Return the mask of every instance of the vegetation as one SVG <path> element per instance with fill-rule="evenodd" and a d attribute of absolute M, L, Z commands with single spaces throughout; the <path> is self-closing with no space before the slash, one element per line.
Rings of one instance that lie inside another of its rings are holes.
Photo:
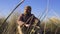
<path fill-rule="evenodd" d="M 15 13 L 7 20 L 6 23 L 3 24 L 3 22 L 6 19 L 3 17 L 3 18 L 0 18 L 0 34 L 18 34 L 17 25 L 16 21 L 19 14 L 18 13 Z M 60 20 L 55 18 L 49 18 L 48 21 L 46 21 L 46 23 L 45 22 L 41 22 L 41 27 L 44 30 L 42 31 L 44 34 L 60 34 L 60 27 L 59 26 L 60 26 Z M 3 26 L 1 26 L 3 24 Z M 45 26 L 46 28 L 44 28 Z M 44 32 L 45 29 L 45 32 Z M 46 26 L 45 25 L 46 25 Z"/>

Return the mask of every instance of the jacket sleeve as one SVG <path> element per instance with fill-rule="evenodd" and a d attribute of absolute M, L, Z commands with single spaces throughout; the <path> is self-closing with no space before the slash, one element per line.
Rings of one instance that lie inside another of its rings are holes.
<path fill-rule="evenodd" d="M 23 15 L 21 13 L 19 17 L 18 16 L 18 21 L 23 21 Z"/>

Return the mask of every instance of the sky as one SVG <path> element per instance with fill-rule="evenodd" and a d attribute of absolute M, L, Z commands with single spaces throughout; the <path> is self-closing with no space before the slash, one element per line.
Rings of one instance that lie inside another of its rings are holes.
<path fill-rule="evenodd" d="M 23 14 L 24 8 L 24 7 L 28 5 L 32 7 L 32 13 L 37 17 L 43 13 L 44 12 L 46 12 L 47 6 L 48 6 L 48 11 L 47 16 L 50 17 L 55 16 L 60 17 L 59 13 L 60 15 L 60 0 L 26 0 L 16 9 L 15 13 L 17 10 L 19 12 L 20 10 Z M 7 17 L 15 7 L 21 0 L 0 0 L 0 16 L 2 16 Z M 48 5 L 47 5 L 47 4 L 48 4 Z"/>

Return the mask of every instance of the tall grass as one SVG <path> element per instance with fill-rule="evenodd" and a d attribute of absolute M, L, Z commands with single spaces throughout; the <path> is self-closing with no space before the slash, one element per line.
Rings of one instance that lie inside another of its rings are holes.
<path fill-rule="evenodd" d="M 7 23 L 3 23 L 5 24 L 1 27 L 2 24 L 5 19 L 6 18 L 0 18 L 0 28 L 1 26 L 0 30 L 0 34 L 18 34 L 17 24 L 16 20 L 17 20 L 19 14 L 18 13 L 14 13 L 8 20 L 8 21 L 5 22 Z M 55 23 L 55 20 L 54 22 L 55 18 L 54 19 L 54 20 L 53 20 L 49 18 L 49 22 L 48 20 L 45 24 L 45 22 L 41 22 L 41 27 L 43 31 L 41 31 L 45 34 L 60 34 L 60 26 L 59 28 L 60 24 L 59 26 L 60 22 L 59 23 L 60 20 L 58 19 L 56 20 L 58 24 L 57 25 L 53 23 Z"/>

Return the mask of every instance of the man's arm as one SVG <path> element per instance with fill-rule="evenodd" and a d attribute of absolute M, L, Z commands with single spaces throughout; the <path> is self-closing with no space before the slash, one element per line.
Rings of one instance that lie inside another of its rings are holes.
<path fill-rule="evenodd" d="M 17 24 L 21 26 L 22 25 L 25 23 L 21 21 L 19 21 L 17 19 Z"/>
<path fill-rule="evenodd" d="M 17 24 L 21 26 L 24 24 L 26 27 L 29 27 L 30 24 L 25 24 L 23 21 L 22 15 L 23 17 L 22 13 L 18 18 L 17 20 Z"/>
<path fill-rule="evenodd" d="M 21 26 L 23 24 L 24 24 L 22 17 L 23 15 L 21 13 L 17 20 L 17 24 Z"/>

